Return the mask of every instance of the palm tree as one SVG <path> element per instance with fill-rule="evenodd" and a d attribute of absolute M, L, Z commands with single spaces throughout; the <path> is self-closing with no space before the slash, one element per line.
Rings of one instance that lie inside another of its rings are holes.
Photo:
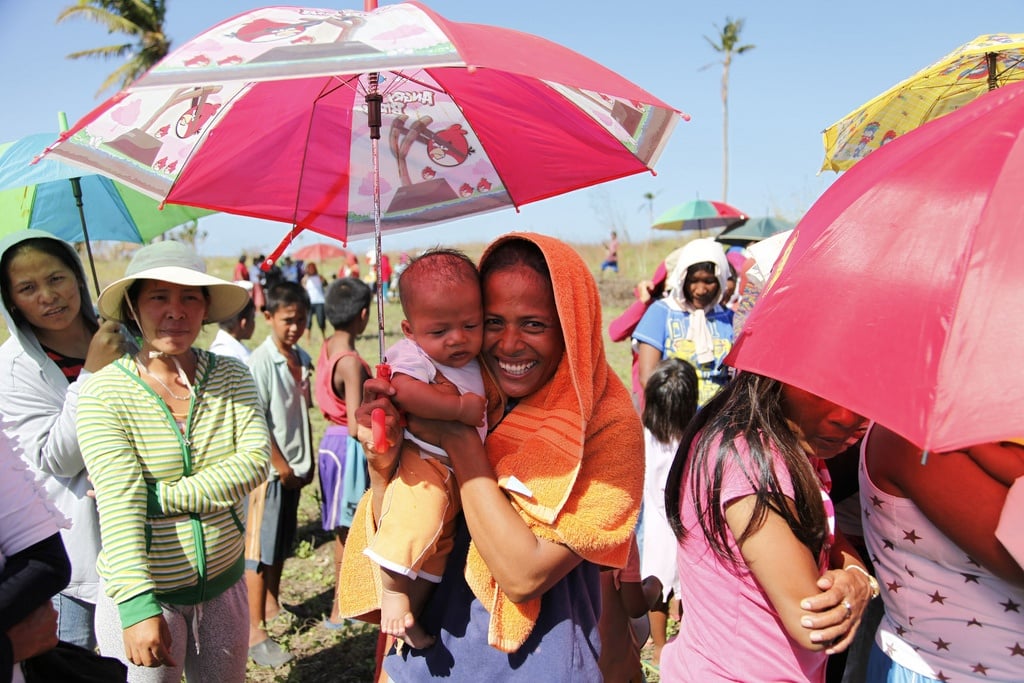
<path fill-rule="evenodd" d="M 713 49 L 723 55 L 721 62 L 723 67 L 721 85 L 721 95 L 723 107 L 723 187 L 721 199 L 727 202 L 728 178 L 728 95 L 729 73 L 733 55 L 741 54 L 756 47 L 751 44 L 739 45 L 740 36 L 744 23 L 743 19 L 734 20 L 728 17 L 723 28 L 715 27 L 719 31 L 717 43 L 708 37 L 704 36 Z"/>
<path fill-rule="evenodd" d="M 165 16 L 165 0 L 79 0 L 76 4 L 66 7 L 57 18 L 58 23 L 73 17 L 87 19 L 103 25 L 110 34 L 124 34 L 127 42 L 75 52 L 68 55 L 69 60 L 86 57 L 124 57 L 124 63 L 108 76 L 97 92 L 97 96 L 111 87 L 125 87 L 169 53 L 170 41 L 163 31 Z"/>

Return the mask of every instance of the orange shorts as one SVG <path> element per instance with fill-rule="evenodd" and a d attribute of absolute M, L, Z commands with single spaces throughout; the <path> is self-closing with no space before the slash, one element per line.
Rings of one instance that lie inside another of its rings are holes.
<path fill-rule="evenodd" d="M 434 583 L 440 582 L 448 555 L 453 545 L 454 519 L 460 508 L 456 483 L 451 470 L 433 457 L 422 457 L 418 447 L 407 443 L 402 450 L 397 473 L 388 486 L 384 495 L 377 531 L 363 553 L 383 568 L 413 578 L 421 578 Z"/>

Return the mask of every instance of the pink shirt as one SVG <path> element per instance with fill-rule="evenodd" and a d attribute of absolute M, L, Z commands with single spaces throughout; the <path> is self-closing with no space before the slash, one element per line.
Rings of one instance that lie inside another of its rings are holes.
<path fill-rule="evenodd" d="M 665 646 L 661 660 L 661 672 L 664 681 L 710 682 L 715 681 L 824 681 L 827 654 L 806 650 L 789 638 L 774 608 L 743 562 L 733 534 L 728 533 L 729 546 L 740 561 L 739 567 L 718 557 L 710 547 L 699 526 L 687 474 L 682 484 L 681 518 L 689 534 L 676 551 L 681 586 L 680 598 L 685 611 L 678 636 Z M 754 493 L 754 488 L 734 462 L 725 467 L 721 498 L 723 509 L 728 502 Z M 782 458 L 775 456 L 774 464 L 782 491 L 789 497 L 793 496 L 792 483 Z M 740 443 L 740 457 L 746 460 L 749 456 L 744 444 Z"/>

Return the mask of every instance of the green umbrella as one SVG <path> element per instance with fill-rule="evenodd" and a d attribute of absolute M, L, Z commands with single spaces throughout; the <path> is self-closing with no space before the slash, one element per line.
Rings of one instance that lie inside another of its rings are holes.
<path fill-rule="evenodd" d="M 718 241 L 726 244 L 743 246 L 751 242 L 755 242 L 795 227 L 793 222 L 780 218 L 768 216 L 750 219 L 739 226 L 727 228 L 715 238 Z"/>

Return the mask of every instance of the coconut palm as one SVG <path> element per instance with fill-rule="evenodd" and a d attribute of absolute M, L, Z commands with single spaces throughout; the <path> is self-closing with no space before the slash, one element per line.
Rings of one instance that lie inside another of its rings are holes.
<path fill-rule="evenodd" d="M 733 56 L 741 54 L 754 48 L 752 44 L 740 45 L 740 36 L 744 23 L 743 19 L 732 19 L 727 17 L 723 27 L 714 26 L 719 31 L 717 42 L 708 37 L 704 36 L 713 49 L 722 55 L 721 63 L 722 67 L 721 94 L 723 109 L 723 187 L 721 197 L 721 201 L 727 201 L 728 179 L 728 89 L 730 68 Z"/>
<path fill-rule="evenodd" d="M 63 9 L 57 19 L 58 23 L 70 18 L 83 18 L 100 24 L 106 28 L 110 34 L 124 34 L 126 42 L 74 52 L 67 56 L 71 59 L 98 57 L 106 58 L 125 57 L 124 63 L 109 75 L 97 91 L 97 96 L 109 88 L 126 86 L 168 54 L 171 42 L 163 30 L 165 15 L 165 0 L 79 0 L 74 4 Z"/>

